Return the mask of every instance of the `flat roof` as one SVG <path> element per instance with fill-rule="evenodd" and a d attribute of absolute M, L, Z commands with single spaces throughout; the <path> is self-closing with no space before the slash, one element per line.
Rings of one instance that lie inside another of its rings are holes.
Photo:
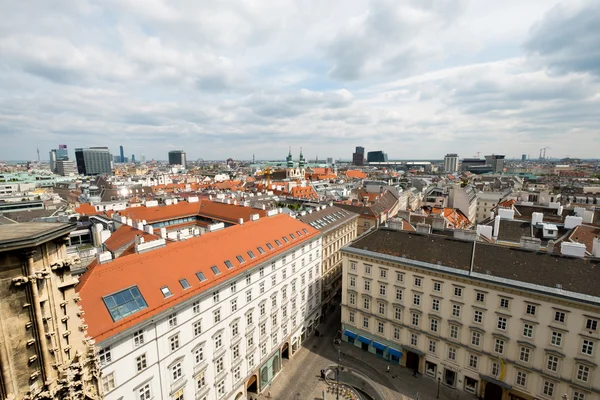
<path fill-rule="evenodd" d="M 61 236 L 66 236 L 71 231 L 75 229 L 77 225 L 65 223 L 47 223 L 28 222 L 24 223 L 5 225 L 0 225 L 0 251 L 7 251 L 22 248 L 35 246 Z"/>

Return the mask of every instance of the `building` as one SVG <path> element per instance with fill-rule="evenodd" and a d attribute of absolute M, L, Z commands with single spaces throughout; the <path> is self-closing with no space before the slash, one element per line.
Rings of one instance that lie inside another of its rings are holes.
<path fill-rule="evenodd" d="M 345 210 L 335 206 L 328 206 L 322 205 L 315 211 L 307 212 L 303 211 L 297 218 L 301 221 L 310 225 L 317 229 L 323 234 L 322 241 L 322 303 L 324 307 L 329 304 L 336 294 L 340 293 L 342 281 L 342 258 L 340 249 L 356 238 L 358 225 L 358 214 Z"/>
<path fill-rule="evenodd" d="M 571 399 L 600 399 L 599 361 L 600 279 L 596 271 L 598 261 L 563 255 L 568 252 L 564 248 L 557 254 L 474 242 L 475 235 L 462 234 L 452 238 L 435 235 L 419 234 L 383 228 L 372 232 L 342 250 L 344 260 L 342 313 L 343 339 L 373 353 L 420 372 L 436 381 L 490 400 L 509 399 L 561 399 L 564 393 Z"/>
<path fill-rule="evenodd" d="M 79 148 L 75 149 L 75 152 L 77 167 L 79 174 L 89 176 L 91 175 L 112 174 L 112 156 L 107 147 L 91 147 L 89 148 Z"/>
<path fill-rule="evenodd" d="M 479 192 L 477 198 L 477 203 L 476 214 L 474 222 L 480 222 L 488 219 L 491 217 L 491 213 L 501 200 L 507 196 L 507 192 L 503 191 L 487 191 L 483 192 Z"/>
<path fill-rule="evenodd" d="M 264 391 L 281 369 L 282 360 L 293 356 L 301 344 L 318 327 L 320 316 L 321 235 L 318 230 L 287 215 L 279 214 L 186 240 L 165 245 L 165 241 L 138 242 L 133 254 L 113 260 L 100 258 L 101 263 L 95 264 L 82 276 L 78 290 L 86 314 L 89 332 L 98 345 L 105 399 L 236 399 L 255 398 Z"/>
<path fill-rule="evenodd" d="M 55 169 L 55 173 L 62 176 L 72 176 L 77 175 L 77 171 L 75 167 L 74 162 L 67 159 L 68 160 L 57 160 L 55 164 L 56 165 Z"/>
<path fill-rule="evenodd" d="M 182 150 L 173 150 L 168 153 L 168 157 L 169 165 L 182 165 L 180 166 L 186 167 L 186 153 Z"/>
<path fill-rule="evenodd" d="M 459 171 L 458 165 L 459 163 L 459 159 L 457 154 L 453 153 L 451 154 L 446 154 L 444 158 L 444 172 L 449 173 L 455 172 Z"/>
<path fill-rule="evenodd" d="M 458 209 L 472 222 L 476 221 L 478 192 L 473 185 L 468 185 L 464 187 L 457 183 L 448 189 L 448 207 Z"/>
<path fill-rule="evenodd" d="M 77 280 L 71 277 L 70 270 L 71 260 L 67 258 L 65 243 L 74 226 L 60 223 L 23 223 L 10 225 L 0 225 L 0 289 L 0 360 L 1 364 L 0 397 L 4 399 L 40 399 L 89 400 L 101 398 L 97 377 L 99 372 L 92 343 L 86 337 L 86 328 L 74 289 Z"/>
<path fill-rule="evenodd" d="M 56 151 L 57 160 L 65 160 L 69 159 L 67 145 L 63 144 L 59 144 L 58 147 L 58 149 Z"/>
<path fill-rule="evenodd" d="M 134 163 L 135 163 L 135 156 L 133 153 L 131 157 L 131 162 Z"/>
<path fill-rule="evenodd" d="M 56 149 L 52 149 L 49 153 L 49 161 L 50 171 L 54 173 L 56 171 L 57 151 Z"/>
<path fill-rule="evenodd" d="M 396 216 L 399 210 L 400 204 L 398 193 L 394 190 L 386 190 L 383 194 L 377 195 L 375 199 L 364 204 L 360 203 L 356 204 L 336 203 L 336 206 L 355 213 L 359 215 L 358 226 L 358 236 L 374 227 L 378 227 L 384 224 L 388 219 Z"/>
<path fill-rule="evenodd" d="M 122 145 L 120 147 L 120 162 L 123 163 L 125 162 L 124 149 Z"/>
<path fill-rule="evenodd" d="M 527 156 L 526 154 L 522 154 L 521 161 L 524 162 L 527 160 Z"/>
<path fill-rule="evenodd" d="M 372 151 L 367 153 L 367 163 L 382 162 L 387 162 L 388 160 L 387 154 L 382 151 Z"/>
<path fill-rule="evenodd" d="M 487 164 L 485 159 L 473 158 L 466 158 L 462 160 L 461 165 L 461 171 L 464 172 L 471 171 L 469 170 L 473 167 L 483 167 Z"/>
<path fill-rule="evenodd" d="M 353 165 L 360 166 L 364 165 L 365 161 L 364 152 L 364 147 L 358 146 L 357 146 L 354 153 L 353 152 L 352 161 Z"/>
<path fill-rule="evenodd" d="M 486 162 L 486 164 L 490 165 L 495 173 L 501 173 L 504 171 L 505 157 L 504 155 L 487 155 L 489 156 L 485 156 Z"/>

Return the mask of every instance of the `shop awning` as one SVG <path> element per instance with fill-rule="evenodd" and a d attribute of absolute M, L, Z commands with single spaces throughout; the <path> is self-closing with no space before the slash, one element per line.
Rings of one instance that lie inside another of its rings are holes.
<path fill-rule="evenodd" d="M 373 341 L 372 344 L 375 348 L 383 351 L 388 347 L 380 343 Z"/>
<path fill-rule="evenodd" d="M 359 335 L 358 338 L 359 341 L 366 344 L 371 344 L 371 340 L 362 336 Z"/>
<path fill-rule="evenodd" d="M 346 330 L 345 329 L 344 334 L 347 336 L 354 339 L 358 336 L 356 334 L 350 331 Z"/>
<path fill-rule="evenodd" d="M 399 358 L 402 358 L 402 352 L 393 348 L 389 347 L 388 350 L 387 350 L 390 355 L 395 356 Z"/>

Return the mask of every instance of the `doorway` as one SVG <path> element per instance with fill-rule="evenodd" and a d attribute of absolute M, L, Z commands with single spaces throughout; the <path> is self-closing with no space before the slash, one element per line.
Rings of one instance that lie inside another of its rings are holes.
<path fill-rule="evenodd" d="M 282 359 L 288 359 L 289 361 L 289 345 L 287 342 L 283 345 L 282 350 Z"/>
<path fill-rule="evenodd" d="M 456 372 L 453 371 L 449 369 L 445 369 L 444 379 L 444 383 L 449 386 L 454 387 L 456 386 Z"/>
<path fill-rule="evenodd" d="M 369 350 L 369 344 L 361 342 L 361 346 L 362 350 L 367 351 Z"/>
<path fill-rule="evenodd" d="M 419 355 L 410 351 L 406 351 L 406 367 L 412 370 L 417 370 L 418 372 L 419 366 Z"/>
<path fill-rule="evenodd" d="M 247 384 L 247 389 L 248 399 L 253 399 L 257 397 L 258 395 L 258 380 L 256 375 L 252 375 Z"/>
<path fill-rule="evenodd" d="M 501 400 L 502 398 L 502 389 L 500 386 L 493 383 L 488 382 L 485 386 L 484 400 Z"/>

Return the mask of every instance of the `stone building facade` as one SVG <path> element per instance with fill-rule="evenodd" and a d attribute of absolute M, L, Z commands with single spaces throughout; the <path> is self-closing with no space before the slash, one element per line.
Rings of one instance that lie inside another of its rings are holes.
<path fill-rule="evenodd" d="M 24 223 L 0 226 L 0 398 L 33 400 L 44 399 L 92 400 L 101 398 L 98 384 L 99 373 L 93 343 L 86 335 L 86 327 L 74 288 L 77 280 L 71 276 L 65 243 L 73 226 L 60 223 Z"/>

